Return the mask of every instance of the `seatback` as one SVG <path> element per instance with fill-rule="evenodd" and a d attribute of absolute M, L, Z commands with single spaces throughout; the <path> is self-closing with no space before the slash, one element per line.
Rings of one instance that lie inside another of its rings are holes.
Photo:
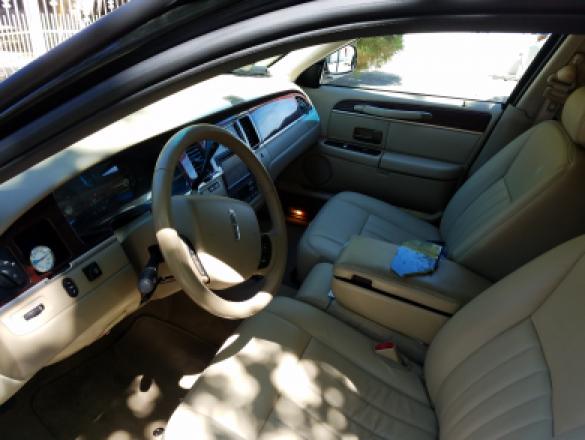
<path fill-rule="evenodd" d="M 585 152 L 578 144 L 585 145 L 585 87 L 576 90 L 568 99 L 563 110 L 561 121 L 545 121 L 538 124 L 511 142 L 477 171 L 457 192 L 447 206 L 440 227 L 450 258 L 494 281 L 499 279 L 554 246 L 585 232 L 585 199 L 582 194 L 585 183 Z"/>
<path fill-rule="evenodd" d="M 549 439 L 553 437 L 561 439 L 585 439 L 585 318 L 585 236 L 581 236 L 548 252 L 494 285 L 462 308 L 439 332 L 429 348 L 425 368 L 425 374 L 429 395 L 435 407 L 442 439 Z"/>

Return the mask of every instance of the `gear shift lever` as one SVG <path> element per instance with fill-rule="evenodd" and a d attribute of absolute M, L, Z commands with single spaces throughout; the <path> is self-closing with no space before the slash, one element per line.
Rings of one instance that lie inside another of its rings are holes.
<path fill-rule="evenodd" d="M 138 280 L 138 289 L 142 296 L 141 302 L 143 303 L 150 299 L 160 280 L 158 273 L 159 264 L 164 261 L 163 257 L 158 246 L 150 246 L 148 249 L 150 256 L 144 268 L 140 274 Z"/>

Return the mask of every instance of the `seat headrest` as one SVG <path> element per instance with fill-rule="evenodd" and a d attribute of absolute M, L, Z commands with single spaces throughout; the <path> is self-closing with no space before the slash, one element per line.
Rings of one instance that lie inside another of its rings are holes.
<path fill-rule="evenodd" d="M 567 98 L 562 111 L 561 120 L 563 125 L 573 142 L 585 146 L 585 87 L 580 87 L 571 93 L 571 95 Z"/>

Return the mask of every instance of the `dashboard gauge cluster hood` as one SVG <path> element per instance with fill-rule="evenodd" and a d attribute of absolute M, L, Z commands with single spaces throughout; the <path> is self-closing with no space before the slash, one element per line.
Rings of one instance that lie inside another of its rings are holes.
<path fill-rule="evenodd" d="M 250 102 L 286 91 L 302 91 L 295 85 L 285 80 L 267 77 L 250 77 L 231 75 L 220 75 L 171 95 L 111 124 L 52 156 L 33 166 L 28 171 L 0 184 L 0 191 L 3 203 L 0 203 L 0 235 L 25 212 L 64 183 L 84 170 L 114 154 L 140 142 L 218 112 L 225 111 Z"/>

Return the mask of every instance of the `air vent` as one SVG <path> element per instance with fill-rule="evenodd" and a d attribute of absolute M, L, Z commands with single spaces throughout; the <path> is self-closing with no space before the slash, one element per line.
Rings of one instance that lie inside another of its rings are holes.
<path fill-rule="evenodd" d="M 238 139 L 243 140 L 245 143 L 245 137 L 243 133 L 242 132 L 242 128 L 240 124 L 236 123 L 234 123 L 233 126 L 233 128 L 235 132 L 237 135 Z"/>
<path fill-rule="evenodd" d="M 196 144 L 193 146 L 188 148 L 186 153 L 198 174 L 202 172 L 202 168 L 204 164 L 205 158 L 205 154 L 203 146 L 200 144 Z"/>
<path fill-rule="evenodd" d="M 295 98 L 297 102 L 299 110 L 302 114 L 308 114 L 311 109 L 311 105 L 303 98 L 299 96 L 296 96 Z"/>
<path fill-rule="evenodd" d="M 254 150 L 258 148 L 259 144 L 259 137 L 253 124 L 249 116 L 246 115 L 239 120 L 241 126 L 250 147 Z"/>

